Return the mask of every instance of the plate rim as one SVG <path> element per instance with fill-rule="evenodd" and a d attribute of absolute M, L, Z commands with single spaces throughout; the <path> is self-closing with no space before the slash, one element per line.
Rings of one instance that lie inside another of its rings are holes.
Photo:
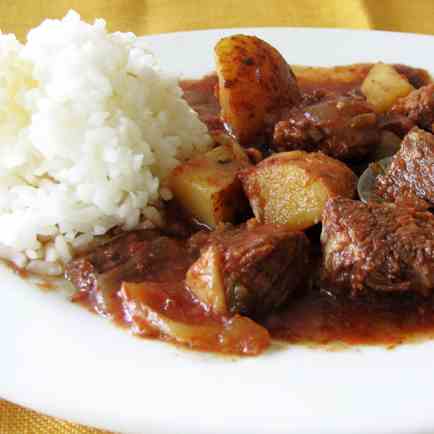
<path fill-rule="evenodd" d="M 343 29 L 312 27 L 287 27 L 281 26 L 271 27 L 267 26 L 265 27 L 246 27 L 226 28 L 206 29 L 163 33 L 147 35 L 143 36 L 144 39 L 175 38 L 178 36 L 188 37 L 191 35 L 199 33 L 208 34 L 213 32 L 217 33 L 218 32 L 226 33 L 233 32 L 243 32 L 241 31 L 251 32 L 260 31 L 265 33 L 269 31 L 289 32 L 296 31 L 309 32 L 344 33 L 348 32 L 362 35 L 367 34 L 380 34 L 387 38 L 399 36 L 398 37 L 424 39 L 434 42 L 434 36 L 414 33 L 397 32 L 373 30 L 355 29 Z M 87 414 L 84 418 L 80 415 L 72 416 L 61 406 L 53 408 L 53 411 L 46 411 L 38 405 L 31 404 L 25 396 L 23 399 L 13 399 L 13 402 L 34 409 L 43 413 L 62 418 L 62 419 L 79 423 L 84 423 L 93 426 L 97 426 L 104 429 L 113 429 L 113 425 L 111 428 L 104 424 L 98 423 L 94 416 Z M 407 424 L 403 423 L 399 425 L 390 424 L 388 427 L 383 425 L 379 427 L 376 423 L 360 424 L 356 430 L 358 432 L 366 432 L 366 429 L 373 433 L 376 432 L 405 432 L 417 429 L 421 432 L 426 430 L 428 425 L 424 425 L 418 413 L 418 417 L 413 421 L 407 421 Z M 320 431 L 314 429 L 322 429 L 322 432 L 348 432 L 349 425 L 339 425 L 326 427 L 317 424 L 305 425 L 300 431 L 297 426 L 294 432 L 294 426 L 290 427 L 287 425 L 276 423 L 273 425 L 267 427 L 267 432 L 272 433 L 295 432 L 299 433 L 304 432 L 308 433 L 313 432 L 317 433 Z M 155 427 L 157 432 L 176 432 L 176 426 L 168 427 L 159 425 L 155 419 L 149 418 L 146 427 Z M 96 320 L 104 322 L 103 326 L 107 329 L 107 333 L 110 337 L 121 334 L 129 339 L 133 339 L 123 330 L 119 330 L 111 325 L 109 326 L 105 324 L 106 320 L 101 319 Z M 191 359 L 193 359 L 202 367 L 209 364 L 212 366 L 216 364 L 212 357 L 205 356 L 195 356 L 191 355 Z M 165 351 L 169 353 L 179 360 L 179 358 L 183 358 L 186 353 L 184 352 L 179 353 L 177 349 L 170 349 L 166 348 L 166 344 L 156 344 Z M 381 373 L 384 379 L 393 385 L 395 370 L 392 366 L 390 370 L 386 370 Z M 362 354 L 357 354 L 358 349 L 356 347 L 348 356 L 348 360 L 354 360 L 354 355 L 360 361 L 365 356 Z M 245 426 L 237 425 L 236 428 L 239 428 L 238 432 L 246 432 L 253 433 L 249 428 L 249 426 L 247 431 Z M 399 349 L 393 350 L 405 355 L 408 349 L 405 345 Z M 429 419 L 429 428 L 434 428 L 434 414 L 432 417 L 428 417 L 425 419 Z M 342 372 L 342 378 L 352 378 L 349 372 Z M 126 426 L 129 424 L 124 421 L 118 420 L 118 426 Z M 216 432 L 209 426 L 204 428 L 204 432 Z M 241 359 L 245 361 L 241 363 L 246 366 L 250 367 L 249 359 Z M 424 384 L 420 376 L 416 375 L 413 377 L 422 384 Z M 189 426 L 194 430 L 192 432 L 199 432 L 196 425 Z M 431 346 L 432 354 L 434 354 L 434 341 L 431 345 L 426 346 Z M 322 359 L 322 357 L 317 354 L 313 359 Z M 8 400 L 8 395 L 10 396 L 14 395 L 10 393 L 3 397 Z M 305 355 L 309 355 L 311 351 L 304 351 Z M 188 426 L 184 424 L 183 428 L 188 428 Z M 0 386 L 2 383 L 0 373 Z M 428 409 L 432 410 L 434 407 L 432 406 Z M 90 314 L 83 310 L 86 315 Z M 1 388 L 0 388 L 0 395 L 2 395 Z M 190 353 L 188 353 L 188 358 L 190 358 Z M 430 73 L 434 72 L 434 68 Z M 66 302 L 62 299 L 62 303 Z M 378 352 L 375 348 L 374 352 Z M 326 380 L 324 384 L 328 384 Z M 251 385 L 243 385 L 247 387 Z M 305 397 L 306 401 L 309 397 Z M 115 420 L 111 420 L 112 424 Z M 88 422 L 92 420 L 92 424 Z M 395 431 L 395 429 L 399 429 L 399 431 Z M 223 432 L 231 432 L 227 430 Z M 0 271 L 0 278 L 2 273 Z M 79 316 L 77 309 L 77 316 Z M 0 330 L 0 337 L 2 333 Z M 119 338 L 123 341 L 125 339 Z M 423 410 L 427 408 L 428 407 L 424 407 Z M 218 425 L 214 425 L 215 428 Z M 288 430 L 289 427 L 291 431 Z"/>

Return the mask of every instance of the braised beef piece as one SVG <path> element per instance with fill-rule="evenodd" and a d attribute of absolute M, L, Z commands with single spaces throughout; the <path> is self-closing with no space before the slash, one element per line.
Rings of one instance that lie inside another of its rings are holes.
<path fill-rule="evenodd" d="M 401 144 L 400 150 L 396 153 L 386 174 L 378 176 L 376 182 L 376 193 L 387 201 L 400 202 L 412 200 L 419 203 L 421 200 L 427 202 L 430 206 L 434 206 L 434 135 L 428 132 L 415 127 L 407 134 Z"/>
<path fill-rule="evenodd" d="M 290 295 L 298 289 L 306 289 L 309 281 L 309 241 L 303 232 L 292 232 L 282 225 L 261 225 L 249 222 L 245 227 L 226 230 L 218 230 L 208 234 L 197 234 L 191 241 L 190 246 L 194 249 L 200 248 L 202 255 L 190 269 L 187 279 L 187 283 L 191 290 L 201 298 L 209 299 L 207 290 L 204 298 L 199 296 L 204 294 L 204 281 L 209 286 L 211 272 L 217 273 L 221 276 L 222 296 L 218 308 L 227 311 L 232 314 L 239 313 L 255 318 L 271 311 L 287 303 Z"/>
<path fill-rule="evenodd" d="M 401 98 L 398 101 L 391 109 L 391 114 L 397 114 L 403 116 L 415 125 L 420 127 L 429 131 L 433 131 L 434 115 L 434 84 L 429 84 L 411 92 L 407 97 Z"/>
<path fill-rule="evenodd" d="M 397 112 L 389 111 L 378 116 L 378 125 L 380 130 L 389 131 L 397 135 L 398 137 L 402 138 L 416 125 L 413 121 L 404 115 Z"/>
<path fill-rule="evenodd" d="M 415 68 L 407 65 L 401 64 L 394 64 L 395 69 L 401 74 L 405 76 L 413 87 L 417 89 L 421 88 L 421 87 L 431 83 L 432 81 L 430 74 L 425 70 L 421 68 Z"/>
<path fill-rule="evenodd" d="M 206 275 L 204 280 L 222 281 L 225 294 L 225 309 L 216 313 L 226 315 L 241 313 L 251 316 L 258 316 L 284 304 L 292 292 L 307 285 L 308 277 L 308 259 L 309 243 L 304 233 L 288 231 L 285 227 L 276 225 L 260 225 L 251 223 L 238 228 L 225 227 L 212 232 L 199 232 L 188 241 L 165 236 L 154 230 L 130 232 L 96 248 L 89 253 L 70 262 L 66 267 L 66 276 L 78 290 L 75 299 L 84 299 L 91 308 L 102 315 L 120 318 L 123 313 L 119 298 L 119 292 L 122 282 L 152 282 L 177 287 L 187 277 L 187 281 L 194 283 L 194 278 L 189 280 L 187 272 L 189 268 L 199 275 Z M 210 246 L 218 252 L 219 258 L 215 263 L 200 259 Z M 210 287 L 211 294 L 216 291 L 216 287 Z M 193 294 L 198 294 L 189 284 Z"/>
<path fill-rule="evenodd" d="M 197 113 L 202 122 L 206 124 L 210 132 L 212 133 L 224 131 L 224 126 L 220 116 L 220 107 L 216 93 L 216 89 L 218 85 L 218 80 L 215 74 L 204 76 L 201 80 L 184 80 L 179 83 L 183 91 L 183 97 L 187 102 Z"/>
<path fill-rule="evenodd" d="M 434 215 L 407 207 L 398 207 L 392 204 L 366 203 L 338 197 L 327 201 L 323 214 L 321 239 L 323 250 L 322 286 L 332 291 L 351 291 L 352 296 L 372 291 L 395 292 L 413 291 L 426 295 L 432 294 L 434 287 Z"/>
<path fill-rule="evenodd" d="M 365 99 L 356 95 L 349 95 L 343 96 L 329 95 L 315 104 L 301 105 L 294 108 L 275 125 L 272 144 L 273 148 L 278 151 L 300 150 L 313 151 L 321 151 L 333 157 L 340 159 L 358 159 L 368 154 L 372 147 L 378 143 L 380 138 L 377 122 L 377 116 Z"/>
<path fill-rule="evenodd" d="M 165 281 L 182 273 L 182 279 L 185 272 L 194 260 L 188 253 L 182 241 L 161 235 L 158 231 L 148 230 L 129 232 L 117 238 L 92 250 L 90 253 L 73 260 L 66 267 L 66 276 L 80 292 L 75 295 L 75 299 L 86 298 L 89 305 L 97 312 L 103 315 L 110 316 L 115 315 L 119 304 L 117 294 L 122 281 L 139 282 L 144 280 Z"/>

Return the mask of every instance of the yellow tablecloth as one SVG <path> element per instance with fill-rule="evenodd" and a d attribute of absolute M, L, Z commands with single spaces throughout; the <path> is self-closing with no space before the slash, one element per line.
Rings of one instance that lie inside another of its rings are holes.
<path fill-rule="evenodd" d="M 225 27 L 280 26 L 335 27 L 399 31 L 434 34 L 434 0 L 184 0 L 1 0 L 0 5 L 0 29 L 4 32 L 15 32 L 20 38 L 24 38 L 28 30 L 38 24 L 46 17 L 61 17 L 68 9 L 75 8 L 87 21 L 98 17 L 104 17 L 112 30 L 131 31 L 141 34 Z M 101 433 L 103 432 L 50 418 L 0 400 L 0 434 Z"/>

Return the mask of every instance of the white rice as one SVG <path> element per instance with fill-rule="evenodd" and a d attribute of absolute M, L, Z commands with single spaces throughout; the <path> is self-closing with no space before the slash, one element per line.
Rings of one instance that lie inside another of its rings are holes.
<path fill-rule="evenodd" d="M 92 242 L 94 236 L 102 235 L 117 225 L 127 230 L 162 223 L 161 215 L 154 205 L 161 198 L 168 201 L 172 194 L 164 185 L 164 179 L 175 166 L 195 153 L 205 151 L 212 143 L 207 130 L 183 99 L 177 79 L 164 73 L 143 40 L 130 33 L 108 33 L 104 20 L 96 20 L 93 25 L 83 22 L 75 12 L 69 12 L 63 20 L 47 20 L 30 32 L 24 46 L 12 35 L 0 35 L 0 256 L 37 273 L 58 274 L 62 272 L 62 264 L 70 260 L 74 251 Z"/>

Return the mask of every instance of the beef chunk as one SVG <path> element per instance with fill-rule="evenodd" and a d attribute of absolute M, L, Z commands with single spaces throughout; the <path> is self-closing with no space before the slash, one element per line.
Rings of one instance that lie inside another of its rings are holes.
<path fill-rule="evenodd" d="M 414 197 L 414 201 L 422 200 L 434 207 L 434 136 L 430 133 L 415 127 L 407 134 L 402 142 L 400 149 L 393 158 L 390 166 L 386 174 L 378 176 L 376 182 L 376 193 L 386 200 L 398 202 L 404 198 L 408 201 L 409 198 Z"/>
<path fill-rule="evenodd" d="M 292 232 L 282 225 L 269 225 L 248 224 L 247 227 L 213 232 L 205 242 L 204 235 L 198 236 L 199 243 L 196 239 L 196 245 L 202 244 L 201 256 L 187 273 L 187 285 L 196 296 L 212 310 L 220 314 L 239 313 L 254 317 L 260 316 L 285 304 L 293 291 L 304 288 L 307 284 L 309 274 L 308 269 L 308 240 L 302 232 Z"/>
<path fill-rule="evenodd" d="M 424 69 L 411 67 L 403 64 L 394 64 L 395 69 L 401 74 L 405 76 L 412 86 L 417 89 L 421 87 L 431 83 L 432 81 L 430 74 Z"/>
<path fill-rule="evenodd" d="M 402 114 L 395 112 L 389 111 L 384 113 L 379 116 L 378 125 L 381 130 L 388 131 L 393 133 L 402 139 L 416 124 L 410 119 Z"/>
<path fill-rule="evenodd" d="M 73 298 L 77 299 L 85 297 L 92 309 L 105 316 L 114 316 L 119 308 L 118 291 L 123 281 L 138 282 L 145 280 L 162 281 L 169 280 L 181 272 L 181 278 L 193 260 L 181 241 L 163 236 L 158 231 L 145 230 L 127 233 L 94 249 L 89 253 L 70 262 L 66 267 L 66 276 L 79 291 Z"/>
<path fill-rule="evenodd" d="M 371 147 L 379 142 L 379 129 L 377 125 L 377 116 L 369 105 L 362 97 L 354 96 L 327 96 L 325 99 L 314 104 L 296 107 L 289 111 L 288 116 L 275 125 L 273 137 L 273 147 L 279 151 L 298 150 L 315 151 L 319 150 L 333 157 L 340 159 L 350 159 L 363 157 L 370 151 Z"/>
<path fill-rule="evenodd" d="M 350 290 L 353 295 L 365 293 L 372 290 L 391 292 L 415 291 L 425 295 L 431 294 L 434 288 L 434 217 L 431 213 L 418 211 L 413 208 L 399 207 L 392 204 L 364 203 L 343 198 L 333 198 L 327 202 L 323 215 L 323 228 L 321 238 L 324 253 L 322 276 L 322 284 L 331 290 Z"/>
<path fill-rule="evenodd" d="M 407 118 L 416 125 L 426 130 L 433 131 L 434 115 L 434 84 L 429 84 L 413 91 L 408 96 L 399 99 L 397 103 L 392 107 L 391 112 L 405 116 Z"/>

